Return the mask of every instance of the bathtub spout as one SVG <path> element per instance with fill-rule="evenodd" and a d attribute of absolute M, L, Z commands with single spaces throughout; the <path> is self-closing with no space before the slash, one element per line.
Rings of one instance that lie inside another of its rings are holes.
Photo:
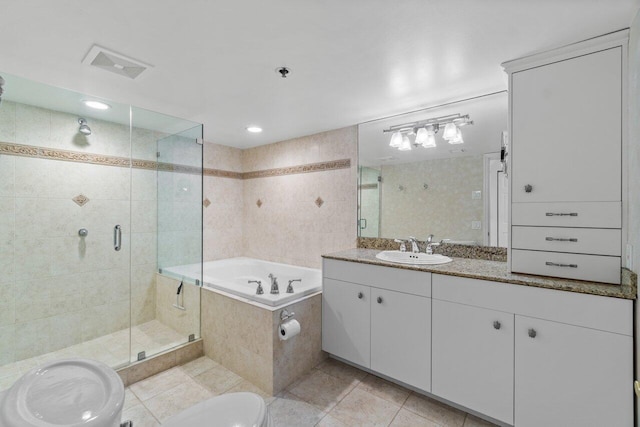
<path fill-rule="evenodd" d="M 279 290 L 278 286 L 277 279 L 273 274 L 269 274 L 269 276 L 268 276 L 271 280 L 271 289 L 270 293 L 273 294 L 279 294 Z"/>

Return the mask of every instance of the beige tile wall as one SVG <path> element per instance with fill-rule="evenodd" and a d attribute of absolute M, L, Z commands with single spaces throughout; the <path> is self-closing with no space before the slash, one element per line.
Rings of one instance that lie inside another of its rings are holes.
<path fill-rule="evenodd" d="M 351 159 L 351 168 L 299 174 L 244 180 L 243 208 L 243 254 L 247 256 L 277 262 L 315 268 L 321 268 L 321 254 L 356 247 L 357 127 L 350 127 L 249 149 L 242 151 L 243 172 L 262 170 L 342 159 Z M 319 196 L 324 202 L 320 208 L 314 202 Z M 259 198 L 263 203 L 260 208 L 256 203 Z"/>
<path fill-rule="evenodd" d="M 152 171 L 41 159 L 0 155 L 0 266 L 3 276 L 0 292 L 0 364 L 36 356 L 128 327 L 131 315 L 134 325 L 155 318 L 155 280 L 156 258 L 155 226 L 156 172 Z M 78 116 L 5 101 L 0 105 L 0 141 L 81 152 L 129 157 L 129 127 L 91 119 L 92 136 L 84 137 L 78 133 Z M 135 129 L 133 145 L 140 158 L 155 159 L 156 132 Z M 123 226 L 123 250 L 113 251 L 113 228 L 116 223 Z M 70 199 L 82 193 L 90 199 L 82 208 Z M 79 228 L 89 229 L 88 237 L 81 239 L 78 235 Z M 132 300 L 129 294 L 130 274 Z M 130 267 L 130 250 L 133 255 Z"/>
<path fill-rule="evenodd" d="M 281 341 L 278 336 L 278 327 L 280 323 L 280 310 L 273 311 L 248 304 L 212 291 L 202 290 L 202 333 L 205 354 L 209 357 L 256 385 L 273 396 L 318 364 L 325 356 L 321 349 L 321 294 L 311 297 L 287 307 L 290 312 L 296 312 L 295 318 L 301 323 L 301 333 L 287 341 Z"/>
<path fill-rule="evenodd" d="M 211 203 L 203 209 L 203 236 L 204 240 L 203 257 L 205 261 L 210 261 L 241 256 L 243 255 L 242 239 L 243 231 L 243 203 L 244 181 L 239 179 L 210 176 L 204 175 L 203 199 L 208 199 Z M 242 172 L 242 150 L 212 143 L 204 143 L 204 168 L 236 172 Z"/>

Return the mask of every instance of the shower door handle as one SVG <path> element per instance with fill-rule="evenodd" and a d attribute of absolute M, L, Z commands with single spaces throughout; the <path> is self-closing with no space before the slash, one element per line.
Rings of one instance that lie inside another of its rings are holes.
<path fill-rule="evenodd" d="M 121 226 L 117 224 L 114 228 L 114 250 L 116 251 L 120 251 L 121 247 L 122 235 Z"/>

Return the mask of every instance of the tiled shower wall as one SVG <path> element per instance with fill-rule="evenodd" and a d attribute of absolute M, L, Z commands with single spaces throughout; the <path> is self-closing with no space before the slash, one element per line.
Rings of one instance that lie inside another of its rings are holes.
<path fill-rule="evenodd" d="M 9 155 L 0 152 L 0 317 L 0 364 L 35 356 L 62 348 L 129 327 L 129 318 L 135 325 L 155 318 L 156 222 L 156 172 L 151 170 Z M 78 116 L 5 101 L 0 106 L 0 143 L 65 150 L 96 155 L 130 157 L 129 126 L 89 119 L 93 134 L 85 138 L 78 133 Z M 133 129 L 133 157 L 155 161 L 155 147 L 159 134 L 142 129 Z M 117 223 L 123 225 L 123 250 L 113 251 L 113 228 Z M 71 199 L 81 194 L 89 201 L 81 207 Z M 86 228 L 89 233 L 84 239 L 78 236 L 79 228 Z M 130 303 L 129 284 L 130 274 L 132 290 Z M 132 262 L 129 267 L 130 250 Z"/>
<path fill-rule="evenodd" d="M 210 173 L 220 175 L 219 170 L 237 172 L 233 177 L 205 177 L 204 196 L 211 204 L 204 208 L 205 235 L 204 240 L 205 261 L 238 256 L 245 256 L 270 261 L 315 268 L 321 268 L 321 254 L 356 247 L 357 127 L 349 127 L 244 150 L 205 143 L 205 176 L 208 168 L 216 169 Z"/>

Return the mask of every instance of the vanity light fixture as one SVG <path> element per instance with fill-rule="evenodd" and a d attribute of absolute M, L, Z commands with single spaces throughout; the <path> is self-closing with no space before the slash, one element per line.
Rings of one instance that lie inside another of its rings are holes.
<path fill-rule="evenodd" d="M 404 134 L 406 135 L 402 135 L 402 141 L 401 145 L 397 148 L 401 151 L 408 151 L 412 149 L 411 144 L 411 142 L 408 136 L 409 135 Z"/>
<path fill-rule="evenodd" d="M 95 109 L 100 110 L 106 110 L 111 108 L 111 106 L 105 103 L 99 101 L 91 100 L 86 100 L 82 101 L 85 106 Z"/>
<path fill-rule="evenodd" d="M 464 143 L 460 127 L 474 124 L 468 115 L 454 114 L 451 115 L 392 126 L 382 131 L 386 133 L 392 133 L 391 139 L 389 144 L 391 148 L 396 148 L 401 151 L 407 151 L 412 149 L 412 145 L 416 147 L 421 146 L 425 148 L 431 148 L 436 147 L 435 135 L 442 127 L 444 130 L 442 137 L 450 144 L 460 144 Z M 410 137 L 415 137 L 412 144 Z"/>
<path fill-rule="evenodd" d="M 399 148 L 402 144 L 402 133 L 400 132 L 394 132 L 391 138 L 390 143 L 390 147 L 397 148 Z"/>

